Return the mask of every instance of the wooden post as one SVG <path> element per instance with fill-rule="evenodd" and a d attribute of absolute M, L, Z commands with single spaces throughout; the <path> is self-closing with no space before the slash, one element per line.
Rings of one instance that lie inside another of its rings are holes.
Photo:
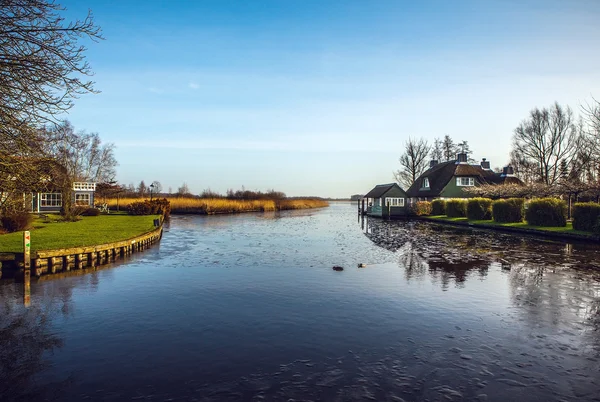
<path fill-rule="evenodd" d="M 364 214 L 365 212 L 365 200 L 363 197 L 362 199 L 361 214 Z"/>
<path fill-rule="evenodd" d="M 28 307 L 30 306 L 30 288 L 31 266 L 31 257 L 30 253 L 31 247 L 31 240 L 29 231 L 25 231 L 23 234 L 24 258 L 24 265 L 23 263 L 24 271 L 24 288 L 23 301 L 25 306 Z"/>
<path fill-rule="evenodd" d="M 30 253 L 31 247 L 31 243 L 30 232 L 28 231 L 24 231 L 23 234 L 23 239 L 24 261 L 24 269 L 26 270 L 30 270 L 31 266 L 31 257 Z"/>

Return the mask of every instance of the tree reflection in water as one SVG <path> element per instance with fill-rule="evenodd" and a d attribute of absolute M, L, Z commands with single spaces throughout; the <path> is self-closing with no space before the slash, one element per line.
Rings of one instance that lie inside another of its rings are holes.
<path fill-rule="evenodd" d="M 67 373 L 66 378 L 52 379 L 42 375 L 51 368 L 49 356 L 55 351 L 63 346 L 63 341 L 53 328 L 53 321 L 58 317 L 68 318 L 73 310 L 72 305 L 72 297 L 73 289 L 83 284 L 92 291 L 97 289 L 100 272 L 88 272 L 87 275 L 81 275 L 73 281 L 62 281 L 64 274 L 46 278 L 45 286 L 33 288 L 31 305 L 27 307 L 23 305 L 24 283 L 0 283 L 0 401 L 6 402 L 11 401 L 57 400 L 74 379 Z M 110 275 L 109 270 L 104 273 Z M 76 272 L 70 276 L 76 276 Z"/>
<path fill-rule="evenodd" d="M 405 270 L 406 280 L 421 279 L 428 276 L 445 290 L 453 283 L 457 287 L 463 287 L 474 272 L 481 279 L 485 279 L 489 269 L 507 269 L 512 302 L 519 307 L 519 311 L 532 318 L 550 323 L 571 323 L 572 327 L 563 330 L 580 329 L 581 323 L 593 326 L 592 330 L 598 334 L 600 327 L 600 246 L 588 243 L 568 243 L 540 238 L 507 234 L 468 228 L 458 228 L 421 221 L 387 221 L 365 218 L 361 225 L 364 234 L 377 245 L 398 255 L 398 262 Z M 570 316 L 557 319 L 561 314 Z"/>

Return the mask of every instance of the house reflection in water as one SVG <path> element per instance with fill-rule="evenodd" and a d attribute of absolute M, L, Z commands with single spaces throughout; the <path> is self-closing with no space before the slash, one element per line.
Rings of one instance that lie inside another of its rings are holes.
<path fill-rule="evenodd" d="M 472 236 L 450 231 L 444 231 L 422 222 L 389 222 L 362 217 L 361 226 L 365 235 L 376 245 L 399 255 L 399 263 L 405 268 L 407 280 L 421 278 L 427 275 L 440 282 L 444 290 L 453 282 L 458 286 L 462 286 L 471 272 L 477 272 L 480 277 L 485 277 L 492 261 L 487 253 L 481 253 L 477 248 L 477 242 Z"/>

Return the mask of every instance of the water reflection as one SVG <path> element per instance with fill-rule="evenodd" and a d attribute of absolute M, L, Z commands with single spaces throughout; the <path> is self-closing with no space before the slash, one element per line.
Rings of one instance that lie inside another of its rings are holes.
<path fill-rule="evenodd" d="M 390 221 L 365 218 L 361 224 L 364 235 L 378 246 L 395 253 L 398 257 L 398 263 L 404 269 L 406 280 L 429 278 L 446 290 L 452 285 L 463 288 L 470 278 L 484 280 L 490 269 L 502 270 L 508 278 L 511 300 L 530 325 L 548 325 L 561 328 L 562 332 L 575 334 L 586 329 L 581 325 L 590 324 L 594 333 L 600 329 L 599 309 L 600 301 L 600 248 L 595 244 L 553 241 L 525 236 L 519 236 L 466 228 L 458 228 L 424 222 Z"/>
<path fill-rule="evenodd" d="M 594 400 L 600 392 L 597 374 L 600 369 L 600 289 L 597 246 L 518 237 L 468 229 L 455 229 L 424 222 L 355 221 L 355 205 L 334 206 L 320 211 L 204 217 L 174 217 L 160 244 L 129 260 L 124 267 L 46 278 L 31 283 L 31 308 L 22 306 L 23 284 L 0 285 L 2 362 L 12 358 L 33 374 L 20 380 L 12 378 L 22 367 L 0 372 L 0 400 L 84 400 L 311 400 L 344 401 L 361 400 L 487 400 Z M 333 264 L 344 265 L 344 272 L 332 271 Z"/>
<path fill-rule="evenodd" d="M 55 303 L 55 298 L 46 299 L 26 308 L 18 302 L 25 294 L 19 295 L 22 284 L 12 286 L 0 286 L 0 339 L 0 401 L 54 400 L 68 385 L 71 379 L 67 378 L 48 381 L 41 383 L 35 380 L 36 375 L 52 367 L 48 354 L 55 351 L 63 346 L 63 341 L 52 329 L 53 318 L 59 310 L 64 314 L 68 314 L 68 309 L 60 309 L 61 303 Z"/>

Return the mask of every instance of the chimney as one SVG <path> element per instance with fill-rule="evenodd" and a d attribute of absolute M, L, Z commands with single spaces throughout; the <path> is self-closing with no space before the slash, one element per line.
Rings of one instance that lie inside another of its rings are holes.
<path fill-rule="evenodd" d="M 458 153 L 457 156 L 457 163 L 464 163 L 466 164 L 468 162 L 468 158 L 466 153 Z"/>
<path fill-rule="evenodd" d="M 438 164 L 438 160 L 431 160 L 429 165 L 430 167 L 431 168 Z"/>
<path fill-rule="evenodd" d="M 482 158 L 481 164 L 481 168 L 483 169 L 490 170 L 490 162 L 485 159 L 487 158 Z"/>
<path fill-rule="evenodd" d="M 514 176 L 514 170 L 512 166 L 505 166 L 503 169 L 502 175 L 503 177 Z"/>

